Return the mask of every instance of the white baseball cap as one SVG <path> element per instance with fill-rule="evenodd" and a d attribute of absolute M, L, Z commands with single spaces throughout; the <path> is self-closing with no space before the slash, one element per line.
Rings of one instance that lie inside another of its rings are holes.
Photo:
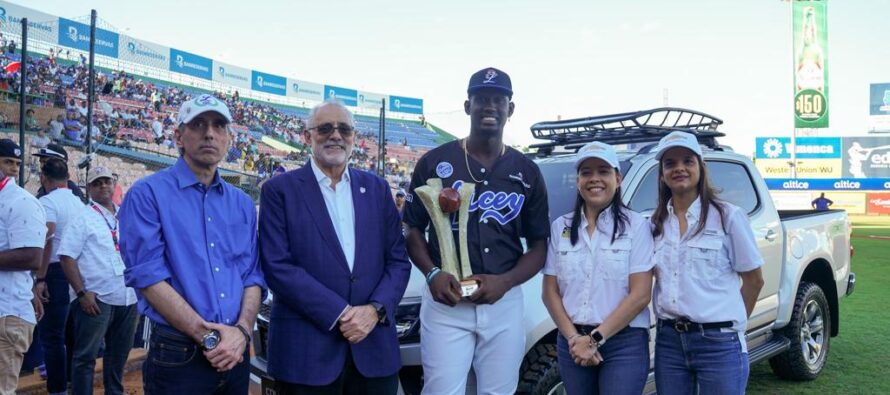
<path fill-rule="evenodd" d="M 702 150 L 696 138 L 693 134 L 685 132 L 676 131 L 669 134 L 660 140 L 658 146 L 657 145 L 656 159 L 660 161 L 668 149 L 675 147 L 683 147 L 688 149 L 695 153 L 700 159 L 702 156 Z"/>
<path fill-rule="evenodd" d="M 105 178 L 114 179 L 112 172 L 106 167 L 100 166 L 96 167 L 90 171 L 90 176 L 88 180 L 88 184 L 96 180 L 101 178 Z"/>
<path fill-rule="evenodd" d="M 180 108 L 178 119 L 178 124 L 188 123 L 200 114 L 210 111 L 215 111 L 224 117 L 228 122 L 232 122 L 232 116 L 225 102 L 209 94 L 202 94 L 194 98 L 183 103 Z"/>
<path fill-rule="evenodd" d="M 600 142 L 592 142 L 585 145 L 576 153 L 575 166 L 576 170 L 586 159 L 593 158 L 600 158 L 614 168 L 619 168 L 619 163 L 615 149 L 610 145 Z"/>

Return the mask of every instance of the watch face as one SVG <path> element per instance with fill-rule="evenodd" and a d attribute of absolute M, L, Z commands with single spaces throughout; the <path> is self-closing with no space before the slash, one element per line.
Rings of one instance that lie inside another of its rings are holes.
<path fill-rule="evenodd" d="M 203 347 L 208 350 L 214 349 L 219 343 L 219 335 L 215 331 L 206 335 L 203 339 Z"/>

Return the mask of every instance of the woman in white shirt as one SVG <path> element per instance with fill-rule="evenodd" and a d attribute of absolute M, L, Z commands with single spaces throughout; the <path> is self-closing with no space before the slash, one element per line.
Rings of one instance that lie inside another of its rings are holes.
<path fill-rule="evenodd" d="M 619 163 L 614 149 L 606 144 L 595 142 L 586 145 L 579 150 L 576 161 L 578 195 L 573 212 L 562 216 L 552 223 L 543 287 L 543 300 L 559 331 L 557 342 L 559 368 L 567 394 L 640 394 L 644 388 L 649 368 L 649 312 L 647 306 L 651 298 L 653 257 L 653 242 L 649 225 L 640 215 L 626 208 L 621 201 Z"/>
<path fill-rule="evenodd" d="M 744 394 L 748 378 L 749 364 L 744 334 L 747 322 L 763 283 L 760 267 L 763 263 L 745 212 L 738 207 L 718 199 L 711 185 L 698 141 L 691 133 L 673 132 L 660 141 L 656 157 L 660 161 L 659 172 L 658 203 L 652 217 L 657 281 L 653 301 L 658 322 L 655 357 L 655 376 L 658 394 Z"/>

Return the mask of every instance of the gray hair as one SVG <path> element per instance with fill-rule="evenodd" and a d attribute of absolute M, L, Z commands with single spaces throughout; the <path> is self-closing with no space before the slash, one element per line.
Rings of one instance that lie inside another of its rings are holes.
<path fill-rule="evenodd" d="M 333 106 L 338 107 L 344 110 L 348 116 L 349 124 L 354 127 L 355 125 L 354 117 L 351 111 L 344 105 L 339 101 L 335 99 L 329 99 L 324 102 L 315 106 L 310 110 L 309 117 L 307 123 L 307 127 L 312 127 L 316 126 L 314 120 L 318 112 L 323 108 L 329 106 Z"/>

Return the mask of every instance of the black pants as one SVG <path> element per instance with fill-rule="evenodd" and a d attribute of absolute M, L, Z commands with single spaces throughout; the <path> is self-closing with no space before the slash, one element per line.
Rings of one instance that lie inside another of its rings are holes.
<path fill-rule="evenodd" d="M 352 354 L 348 352 L 345 365 L 340 375 L 331 384 L 320 386 L 314 386 L 282 382 L 278 382 L 279 393 L 285 395 L 395 395 L 398 390 L 398 373 L 384 377 L 370 378 L 364 377 L 357 369 L 353 361 Z"/>

